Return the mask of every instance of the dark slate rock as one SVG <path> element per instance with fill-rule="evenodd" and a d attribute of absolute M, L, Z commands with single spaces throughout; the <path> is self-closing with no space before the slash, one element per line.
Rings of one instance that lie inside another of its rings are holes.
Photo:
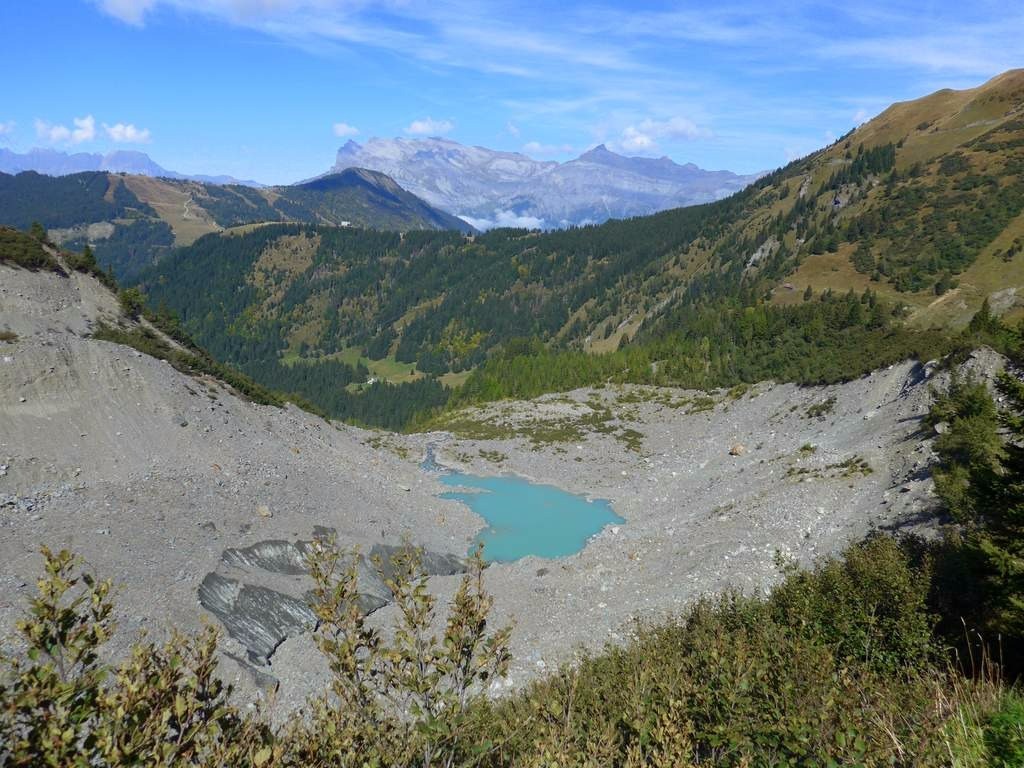
<path fill-rule="evenodd" d="M 271 573 L 290 575 L 300 575 L 308 573 L 306 562 L 309 546 L 306 542 L 293 543 L 285 540 L 265 540 L 244 548 L 230 548 L 225 550 L 222 555 L 223 562 L 234 567 L 252 569 L 258 568 Z"/>
<path fill-rule="evenodd" d="M 422 568 L 427 575 L 434 576 L 456 575 L 467 571 L 467 564 L 464 559 L 453 555 L 443 554 L 426 550 L 420 550 Z M 392 578 L 394 571 L 391 560 L 393 556 L 405 550 L 407 546 L 375 544 L 370 551 L 370 562 L 379 557 L 381 569 L 386 578 Z"/>
<path fill-rule="evenodd" d="M 214 571 L 206 576 L 199 589 L 199 602 L 222 622 L 229 635 L 244 646 L 252 663 L 265 666 L 280 643 L 288 637 L 316 627 L 316 617 L 310 606 L 313 601 L 312 592 L 296 597 L 262 585 L 267 584 L 291 591 L 295 589 L 294 581 L 288 577 L 308 575 L 307 557 L 315 543 L 303 541 L 265 540 L 247 547 L 225 549 L 221 559 L 229 574 L 234 575 L 238 570 L 252 574 L 251 580 L 262 584 L 250 584 Z M 386 579 L 393 575 L 391 558 L 406 547 L 377 544 L 370 550 L 369 557 L 360 555 L 356 563 L 359 605 L 366 615 L 390 603 L 394 597 L 372 561 L 378 557 Z M 466 561 L 455 556 L 421 550 L 423 569 L 429 575 L 451 575 L 466 572 Z M 334 530 L 317 526 L 313 533 L 318 539 L 334 534 Z"/>
<path fill-rule="evenodd" d="M 249 660 L 256 664 L 265 665 L 280 643 L 286 638 L 316 627 L 316 617 L 309 605 L 302 600 L 264 587 L 243 584 L 215 573 L 209 573 L 199 588 L 199 603 L 216 616 L 224 625 L 229 635 L 247 648 Z"/>

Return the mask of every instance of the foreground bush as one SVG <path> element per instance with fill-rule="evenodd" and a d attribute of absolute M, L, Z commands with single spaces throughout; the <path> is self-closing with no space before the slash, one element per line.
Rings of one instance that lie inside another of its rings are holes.
<path fill-rule="evenodd" d="M 28 649 L 26 658 L 11 660 L 0 686 L 0 764 L 19 766 L 99 766 L 258 765 L 258 751 L 270 738 L 269 730 L 256 720 L 241 717 L 227 702 L 228 690 L 215 675 L 217 634 L 212 629 L 192 638 L 175 633 L 163 646 L 140 641 L 123 664 L 112 670 L 100 664 L 98 652 L 113 630 L 110 583 L 77 572 L 79 564 L 66 550 L 55 554 L 43 548 L 46 572 L 38 583 L 39 595 L 31 601 L 28 617 L 17 626 Z"/>
<path fill-rule="evenodd" d="M 985 722 L 1004 694 L 995 680 L 968 681 L 936 662 L 941 652 L 930 635 L 933 619 L 927 612 L 930 566 L 920 544 L 879 537 L 850 548 L 843 557 L 825 560 L 811 571 L 792 571 L 767 600 L 731 594 L 699 603 L 678 621 L 662 626 L 637 626 L 636 640 L 626 648 L 609 650 L 532 687 L 518 697 L 480 707 L 478 722 L 488 741 L 501 745 L 486 765 L 668 766 L 988 765 Z"/>
<path fill-rule="evenodd" d="M 19 629 L 29 652 L 8 664 L 0 689 L 0 765 L 163 766 L 547 766 L 1018 766 L 1024 751 L 1024 701 L 1002 685 L 995 671 L 972 680 L 947 667 L 931 631 L 936 620 L 928 611 L 935 547 L 877 536 L 805 572 L 789 568 L 782 585 L 765 599 L 732 594 L 700 602 L 675 621 L 659 626 L 637 624 L 633 642 L 589 657 L 499 702 L 483 696 L 491 679 L 507 672 L 509 630 L 488 631 L 491 599 L 483 589 L 483 564 L 476 558 L 444 617 L 439 617 L 414 551 L 403 554 L 386 570 L 400 618 L 393 634 L 384 635 L 365 623 L 357 602 L 355 559 L 324 545 L 312 557 L 318 645 L 328 661 L 333 682 L 281 727 L 274 730 L 260 713 L 242 715 L 214 675 L 216 634 L 212 629 L 190 639 L 176 634 L 164 645 L 140 643 L 116 670 L 100 665 L 98 652 L 113 630 L 108 583 L 80 573 L 71 555 L 43 550 L 47 571 Z"/>

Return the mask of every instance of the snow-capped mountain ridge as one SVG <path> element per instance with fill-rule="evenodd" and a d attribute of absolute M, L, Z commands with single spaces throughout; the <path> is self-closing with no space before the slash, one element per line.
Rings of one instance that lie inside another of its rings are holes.
<path fill-rule="evenodd" d="M 664 209 L 707 202 L 732 194 L 753 181 L 758 175 L 738 175 L 728 171 L 705 171 L 692 163 L 678 164 L 669 158 L 626 157 L 615 153 L 602 144 L 565 163 L 535 160 L 524 154 L 463 145 L 447 138 L 370 138 L 364 145 L 351 140 L 339 149 L 333 171 L 360 166 L 385 173 L 418 196 L 482 229 L 498 226 L 561 227 L 654 213 Z"/>

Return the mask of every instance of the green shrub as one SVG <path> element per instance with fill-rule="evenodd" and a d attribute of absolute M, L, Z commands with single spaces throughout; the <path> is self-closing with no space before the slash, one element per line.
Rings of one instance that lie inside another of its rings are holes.
<path fill-rule="evenodd" d="M 64 258 L 69 268 L 78 272 L 91 275 L 112 290 L 117 290 L 117 282 L 112 272 L 101 269 L 90 246 L 86 244 L 80 253 L 66 252 Z"/>
<path fill-rule="evenodd" d="M 135 287 L 122 290 L 118 293 L 118 299 L 122 312 L 128 317 L 132 319 L 137 319 L 143 311 L 145 307 L 145 298 L 141 291 Z"/>
<path fill-rule="evenodd" d="M 483 589 L 483 562 L 479 551 L 471 558 L 469 572 L 464 576 L 443 621 L 443 634 L 437 636 L 436 598 L 429 594 L 418 551 L 408 548 L 387 564 L 377 562 L 377 569 L 393 595 L 399 618 L 390 639 L 364 621 L 358 590 L 358 553 L 343 553 L 331 544 L 320 543 L 310 558 L 315 612 L 320 623 L 315 638 L 332 671 L 330 691 L 310 701 L 308 717 L 291 719 L 285 740 L 286 760 L 293 765 L 332 765 L 349 766 L 388 765 L 424 768 L 461 765 L 481 747 L 467 717 L 469 705 L 482 697 L 488 682 L 507 673 L 510 658 L 508 650 L 509 627 L 489 632 L 487 623 L 493 599 Z"/>
<path fill-rule="evenodd" d="M 211 629 L 191 639 L 175 633 L 165 645 L 136 644 L 130 657 L 114 670 L 100 663 L 100 650 L 114 629 L 110 597 L 111 583 L 80 572 L 81 563 L 64 550 L 55 554 L 44 547 L 45 576 L 38 582 L 39 594 L 31 602 L 28 617 L 17 625 L 28 650 L 25 659 L 8 660 L 7 672 L 0 677 L 0 760 L 11 766 L 259 765 L 254 759 L 270 736 L 268 728 L 242 715 L 227 702 L 230 691 L 215 677 L 217 633 Z"/>
<path fill-rule="evenodd" d="M 0 758 L 10 765 L 185 766 L 410 766 L 723 766 L 1017 766 L 1024 748 L 1024 701 L 988 677 L 973 682 L 939 663 L 926 631 L 931 621 L 921 599 L 927 588 L 929 549 L 920 543 L 876 537 L 806 571 L 789 570 L 781 587 L 766 599 L 732 593 L 699 602 L 676 620 L 659 625 L 637 623 L 628 645 L 607 648 L 532 684 L 522 692 L 494 701 L 483 696 L 489 682 L 508 671 L 508 630 L 488 627 L 492 600 L 483 588 L 483 563 L 475 557 L 445 616 L 439 616 L 415 551 L 406 551 L 381 571 L 394 595 L 398 625 L 388 633 L 365 621 L 359 602 L 356 558 L 323 542 L 311 553 L 312 599 L 319 621 L 315 639 L 331 670 L 330 688 L 275 730 L 260 712 L 244 715 L 229 703 L 230 691 L 213 676 L 217 635 L 212 629 L 192 638 L 174 634 L 166 644 L 139 643 L 116 670 L 100 664 L 100 650 L 113 631 L 110 584 L 78 572 L 79 563 L 66 552 L 43 551 L 47 570 L 20 631 L 30 651 L 0 675 Z"/>
<path fill-rule="evenodd" d="M 798 626 L 833 648 L 840 658 L 861 662 L 875 669 L 887 672 L 928 665 L 935 654 L 932 637 L 936 618 L 928 613 L 928 600 L 931 582 L 931 565 L 926 557 L 915 563 L 908 548 L 890 536 L 876 536 L 846 549 L 843 559 L 827 559 L 808 571 L 792 570 L 785 582 L 774 591 L 769 601 L 775 620 L 786 626 Z"/>
<path fill-rule="evenodd" d="M 6 262 L 31 270 L 38 270 L 42 269 L 59 272 L 61 267 L 51 255 L 45 250 L 41 241 L 29 235 L 8 227 L 0 227 L 0 263 Z"/>
<path fill-rule="evenodd" d="M 966 751 L 971 744 L 953 743 L 947 731 L 979 714 L 984 718 L 994 696 L 990 683 L 969 681 L 945 670 L 929 632 L 933 620 L 926 607 L 931 569 L 921 543 L 876 537 L 806 571 L 789 569 L 782 584 L 766 600 L 733 594 L 698 603 L 678 620 L 661 626 L 638 624 L 630 645 L 608 649 L 535 684 L 517 697 L 481 704 L 476 715 L 482 741 L 500 745 L 484 765 L 768 766 L 871 765 L 946 766 L 954 750 Z M 967 766 L 957 751 L 954 764 Z"/>
<path fill-rule="evenodd" d="M 990 719 L 985 728 L 985 741 L 988 751 L 989 763 L 992 768 L 1016 768 L 1024 765 L 1024 698 L 1018 695 L 1010 695 L 1004 698 L 1002 707 Z"/>
<path fill-rule="evenodd" d="M 998 408 L 985 383 L 954 376 L 947 391 L 937 395 L 928 421 L 946 426 L 934 443 L 940 461 L 934 472 L 937 492 L 962 529 L 958 534 L 959 568 L 962 578 L 959 591 L 970 596 L 967 616 L 993 641 L 998 637 L 1010 654 L 1007 658 L 1016 672 L 1024 671 L 1024 641 L 1024 446 L 1024 384 L 1016 376 L 1003 372 L 995 381 L 1001 403 Z M 1005 329 L 983 308 L 971 324 L 992 326 L 991 330 L 998 334 Z M 1018 364 L 1024 355 L 1018 347 L 1009 351 Z"/>

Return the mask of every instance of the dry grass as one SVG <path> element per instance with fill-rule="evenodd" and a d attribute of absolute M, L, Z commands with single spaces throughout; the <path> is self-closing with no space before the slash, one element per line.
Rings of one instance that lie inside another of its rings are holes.
<path fill-rule="evenodd" d="M 1019 254 L 1009 262 L 1004 261 L 997 253 L 1005 252 L 1015 238 L 1024 236 L 1024 214 L 1021 214 L 994 240 L 967 270 L 957 277 L 960 285 L 957 289 L 933 300 L 913 313 L 909 319 L 911 326 L 923 328 L 941 326 L 964 327 L 978 310 L 986 297 L 1009 288 L 1016 288 L 1020 297 L 1018 304 L 1024 300 L 1024 254 Z M 1004 320 L 1013 322 L 1024 317 L 1024 307 L 1016 306 L 1003 315 Z"/>
<path fill-rule="evenodd" d="M 924 162 L 945 153 L 992 128 L 994 121 L 1004 120 L 1007 107 L 1007 100 L 1024 87 L 1024 68 L 1006 73 L 976 88 L 957 91 L 945 89 L 920 99 L 894 104 L 874 119 L 857 130 L 852 143 L 863 143 L 869 147 L 904 140 L 904 146 L 898 161 L 898 167 L 903 170 L 918 162 Z M 833 152 L 843 152 L 842 147 L 837 147 Z"/>
<path fill-rule="evenodd" d="M 175 244 L 179 246 L 190 244 L 201 236 L 222 230 L 203 209 L 193 201 L 190 185 L 172 184 L 150 177 L 132 175 L 124 177 L 124 183 L 139 199 L 150 205 L 171 228 L 175 237 Z"/>
<path fill-rule="evenodd" d="M 869 288 L 890 300 L 898 296 L 905 303 L 910 297 L 906 294 L 898 294 L 885 283 L 875 283 L 870 280 L 869 276 L 856 271 L 849 260 L 855 248 L 852 244 L 845 243 L 834 253 L 807 256 L 799 268 L 783 281 L 792 285 L 792 290 L 779 287 L 773 292 L 772 303 L 780 305 L 798 304 L 803 301 L 803 293 L 808 285 L 812 288 L 816 297 L 829 288 L 838 293 L 846 293 L 851 287 L 859 294 Z"/>

